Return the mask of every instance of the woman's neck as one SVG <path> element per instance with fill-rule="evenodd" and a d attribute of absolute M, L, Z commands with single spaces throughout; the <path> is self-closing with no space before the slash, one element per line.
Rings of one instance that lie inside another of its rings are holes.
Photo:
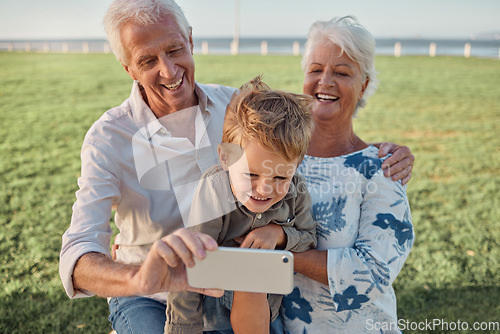
<path fill-rule="evenodd" d="M 354 132 L 351 124 L 350 126 L 340 129 L 335 129 L 323 127 L 315 127 L 307 152 L 307 155 L 318 157 L 336 157 L 348 154 L 366 148 L 368 145 L 357 136 Z"/>

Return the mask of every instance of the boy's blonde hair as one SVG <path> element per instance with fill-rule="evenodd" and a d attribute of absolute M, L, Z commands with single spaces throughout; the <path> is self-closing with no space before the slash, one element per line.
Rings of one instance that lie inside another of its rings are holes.
<path fill-rule="evenodd" d="M 314 124 L 310 111 L 312 100 L 310 96 L 285 92 L 272 89 L 261 80 L 261 76 L 258 76 L 241 87 L 233 96 L 227 107 L 223 128 L 222 142 L 241 145 L 246 140 L 254 140 L 267 149 L 275 152 L 289 161 L 299 158 L 299 163 L 303 159 L 310 141 Z"/>

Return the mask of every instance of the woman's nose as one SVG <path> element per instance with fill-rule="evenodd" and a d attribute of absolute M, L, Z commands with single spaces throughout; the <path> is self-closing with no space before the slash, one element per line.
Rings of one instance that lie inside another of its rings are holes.
<path fill-rule="evenodd" d="M 335 85 L 335 81 L 333 75 L 332 75 L 328 73 L 323 73 L 323 74 L 320 79 L 320 84 L 326 86 L 331 86 Z"/>

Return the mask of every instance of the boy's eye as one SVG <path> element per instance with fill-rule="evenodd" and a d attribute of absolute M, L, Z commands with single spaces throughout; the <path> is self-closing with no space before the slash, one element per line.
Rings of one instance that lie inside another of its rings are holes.
<path fill-rule="evenodd" d="M 279 176 L 274 177 L 275 180 L 280 181 L 286 181 L 287 179 L 287 177 Z"/>

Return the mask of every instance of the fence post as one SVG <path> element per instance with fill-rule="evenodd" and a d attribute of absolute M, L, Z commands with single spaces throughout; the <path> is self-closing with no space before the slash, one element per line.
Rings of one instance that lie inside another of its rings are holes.
<path fill-rule="evenodd" d="M 201 47 L 202 51 L 203 56 L 204 55 L 208 55 L 209 53 L 209 45 L 208 41 L 202 41 Z"/>
<path fill-rule="evenodd" d="M 430 43 L 429 50 L 429 56 L 431 57 L 435 57 L 436 55 L 436 43 L 432 42 L 434 43 Z"/>
<path fill-rule="evenodd" d="M 394 56 L 396 57 L 400 57 L 401 55 L 401 44 L 400 42 L 396 42 L 394 46 Z"/>
<path fill-rule="evenodd" d="M 83 42 L 82 43 L 82 51 L 84 54 L 88 54 L 89 52 L 89 42 L 85 41 Z"/>
<path fill-rule="evenodd" d="M 464 47 L 464 56 L 465 58 L 469 58 L 471 54 L 471 45 L 470 43 L 466 43 Z"/>
<path fill-rule="evenodd" d="M 233 40 L 231 43 L 231 54 L 234 55 L 238 55 L 239 51 L 239 42 L 237 40 Z"/>
<path fill-rule="evenodd" d="M 268 45 L 267 41 L 262 41 L 261 44 L 261 55 L 267 55 L 268 53 Z"/>
<path fill-rule="evenodd" d="M 25 42 L 25 51 L 27 52 L 31 52 L 31 43 L 29 42 Z"/>
<path fill-rule="evenodd" d="M 62 46 L 62 52 L 64 53 L 68 53 L 69 51 L 69 44 L 68 42 L 64 42 Z"/>
<path fill-rule="evenodd" d="M 8 52 L 13 52 L 14 50 L 14 43 L 12 42 L 11 41 L 8 45 Z"/>
<path fill-rule="evenodd" d="M 106 54 L 111 52 L 111 49 L 109 44 L 106 40 L 103 45 L 103 52 L 106 53 Z"/>
<path fill-rule="evenodd" d="M 296 41 L 294 42 L 293 43 L 293 55 L 300 55 L 300 42 Z"/>
<path fill-rule="evenodd" d="M 45 42 L 43 45 L 43 52 L 48 53 L 50 52 L 50 46 L 49 42 Z"/>

